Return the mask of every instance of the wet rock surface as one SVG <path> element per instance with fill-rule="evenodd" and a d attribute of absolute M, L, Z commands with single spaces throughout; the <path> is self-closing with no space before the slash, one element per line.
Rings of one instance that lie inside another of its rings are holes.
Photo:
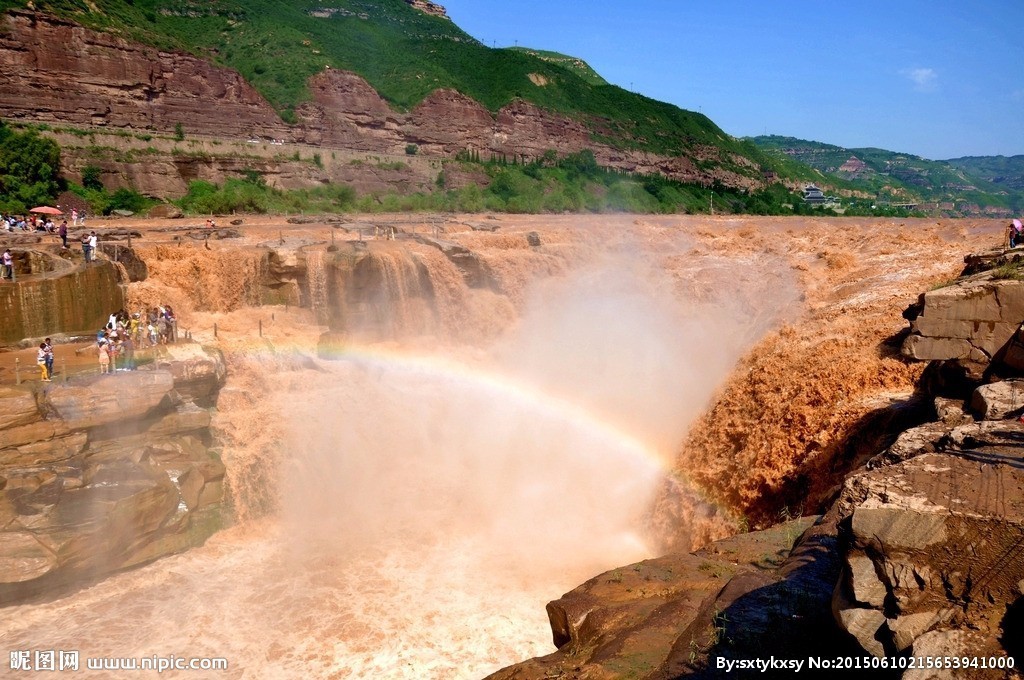
<path fill-rule="evenodd" d="M 15 344 L 26 338 L 40 338 L 61 333 L 74 334 L 93 332 L 105 324 L 110 311 L 122 308 L 124 304 L 124 294 L 118 283 L 118 273 L 113 263 L 102 260 L 90 265 L 57 259 L 62 270 L 50 270 L 28 273 L 20 271 L 15 282 L 4 282 L 0 289 L 0 344 Z M 46 251 L 41 250 L 40 258 L 52 256 Z"/>
<path fill-rule="evenodd" d="M 490 677 L 495 679 L 718 677 L 717 658 L 733 661 L 754 656 L 804 658 L 810 648 L 821 654 L 850 654 L 859 650 L 831 620 L 828 605 L 840 567 L 835 547 L 837 533 L 834 521 L 827 518 L 803 518 L 782 523 L 768 530 L 732 536 L 693 554 L 674 554 L 605 572 L 546 606 L 558 652 L 503 669 Z"/>
<path fill-rule="evenodd" d="M 7 387 L 0 389 L 0 409 L 7 425 L 0 435 L 0 591 L 0 605 L 62 588 L 180 551 L 201 542 L 221 525 L 224 468 L 212 447 L 210 411 L 193 403 L 217 392 L 224 379 L 224 361 L 219 354 L 191 344 L 170 346 L 157 365 L 135 371 L 77 379 L 67 384 L 52 383 L 43 388 Z"/>

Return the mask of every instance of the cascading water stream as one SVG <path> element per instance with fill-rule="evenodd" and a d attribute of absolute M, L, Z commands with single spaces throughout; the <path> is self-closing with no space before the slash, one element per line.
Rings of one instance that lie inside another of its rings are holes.
<path fill-rule="evenodd" d="M 328 283 L 328 271 L 326 265 L 326 252 L 319 248 L 309 248 L 304 251 L 306 260 L 306 275 L 309 293 L 309 305 L 319 323 L 327 323 L 329 316 Z"/>

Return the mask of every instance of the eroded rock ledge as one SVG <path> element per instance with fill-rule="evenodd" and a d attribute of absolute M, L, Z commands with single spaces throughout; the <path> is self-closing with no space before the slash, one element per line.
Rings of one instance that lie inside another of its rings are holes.
<path fill-rule="evenodd" d="M 153 560 L 200 543 L 220 527 L 224 471 L 210 434 L 211 405 L 227 374 L 221 353 L 186 343 L 166 347 L 155 364 L 142 369 L 45 386 L 0 387 L 0 606 Z"/>

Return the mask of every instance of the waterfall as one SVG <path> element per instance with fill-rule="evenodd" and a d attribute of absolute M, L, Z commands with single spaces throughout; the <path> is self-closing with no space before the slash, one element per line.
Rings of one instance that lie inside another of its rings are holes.
<path fill-rule="evenodd" d="M 311 249 L 305 250 L 306 262 L 306 274 L 308 287 L 309 305 L 319 323 L 326 324 L 329 319 L 328 274 L 325 251 L 321 249 Z"/>

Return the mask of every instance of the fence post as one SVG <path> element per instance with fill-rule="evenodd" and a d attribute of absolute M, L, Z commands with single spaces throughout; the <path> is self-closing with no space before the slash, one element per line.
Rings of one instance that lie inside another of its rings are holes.
<path fill-rule="evenodd" d="M 263 326 L 262 319 L 260 319 L 258 323 L 259 323 L 259 337 L 263 337 Z"/>
<path fill-rule="evenodd" d="M 66 358 L 62 356 L 61 371 L 62 377 L 62 381 L 65 385 L 67 383 L 68 375 L 67 377 Z"/>
<path fill-rule="evenodd" d="M 20 358 L 16 356 L 15 361 L 15 367 L 16 385 L 21 385 L 20 370 Z"/>
<path fill-rule="evenodd" d="M 218 336 L 218 333 L 216 321 L 213 326 L 213 329 L 215 338 L 219 337 Z"/>

